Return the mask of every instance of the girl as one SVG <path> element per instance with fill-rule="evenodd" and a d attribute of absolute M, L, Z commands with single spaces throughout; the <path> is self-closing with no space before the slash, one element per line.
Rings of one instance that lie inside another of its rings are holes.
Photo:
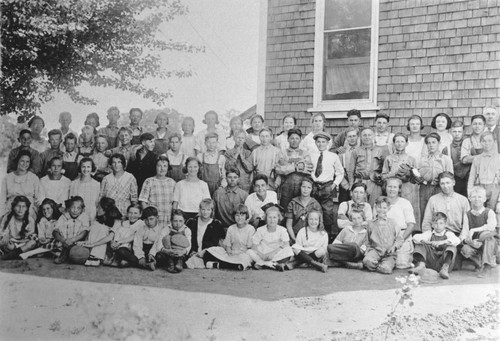
<path fill-rule="evenodd" d="M 327 257 L 328 235 L 324 228 L 322 220 L 322 213 L 319 211 L 311 211 L 307 216 L 307 225 L 298 232 L 296 241 L 292 248 L 299 263 L 306 263 L 318 270 L 325 273 L 328 269 L 327 263 Z M 289 264 L 278 264 L 279 270 L 290 269 Z"/>
<path fill-rule="evenodd" d="M 94 136 L 97 135 L 97 129 L 100 125 L 99 115 L 97 113 L 93 112 L 93 113 L 88 114 L 85 120 L 84 125 L 87 126 L 91 126 L 93 129 L 93 134 Z"/>
<path fill-rule="evenodd" d="M 259 146 L 261 142 L 260 137 L 260 132 L 263 127 L 264 122 L 264 118 L 260 115 L 255 115 L 250 119 L 251 128 L 247 129 L 247 133 L 248 133 L 250 138 Z"/>
<path fill-rule="evenodd" d="M 56 247 L 53 234 L 58 220 L 61 214 L 59 210 L 57 205 L 54 200 L 46 198 L 42 202 L 39 208 L 38 220 L 36 226 L 37 230 L 38 242 L 40 246 L 48 250 L 52 250 Z"/>
<path fill-rule="evenodd" d="M 59 157 L 55 157 L 50 160 L 49 165 L 49 174 L 43 177 L 40 181 L 41 186 L 45 197 L 53 199 L 56 203 L 62 207 L 65 201 L 69 198 L 69 194 L 71 182 L 69 179 L 62 174 L 63 168 L 63 159 Z"/>
<path fill-rule="evenodd" d="M 110 244 L 111 249 L 114 254 L 114 261 L 109 265 L 117 265 L 120 267 L 125 267 L 129 264 L 127 260 L 121 259 L 119 255 L 123 252 L 130 254 L 132 251 L 132 243 L 134 240 L 135 235 L 137 231 L 145 227 L 144 221 L 140 219 L 143 211 L 141 205 L 137 204 L 131 204 L 127 209 L 127 220 L 123 221 L 121 224 L 113 228 L 114 237 Z"/>
<path fill-rule="evenodd" d="M 79 153 L 78 161 L 84 157 L 89 157 L 93 154 L 94 150 L 95 140 L 95 132 L 94 134 L 95 129 L 89 125 L 85 125 L 82 129 L 78 140 L 79 140 L 77 148 Z"/>
<path fill-rule="evenodd" d="M 195 128 L 195 122 L 192 117 L 188 116 L 183 119 L 181 126 L 183 133 L 182 139 L 178 139 L 180 141 L 182 140 L 182 144 L 180 148 L 181 152 L 188 157 L 192 157 L 196 156 L 197 145 L 196 138 L 193 133 Z"/>
<path fill-rule="evenodd" d="M 193 218 L 198 214 L 198 204 L 204 199 L 210 198 L 210 192 L 207 183 L 199 179 L 200 163 L 195 157 L 189 157 L 186 161 L 183 171 L 186 175 L 186 179 L 179 181 L 176 185 L 174 191 L 172 207 L 174 209 L 181 209 L 185 214 L 186 220 Z"/>
<path fill-rule="evenodd" d="M 36 244 L 35 225 L 33 219 L 29 216 L 30 201 L 24 196 L 16 196 L 12 202 L 11 209 L 9 213 L 3 216 L 2 220 L 0 222 L 1 233 L 0 238 L 0 249 L 3 255 L 0 259 L 7 260 L 19 259 L 20 254 L 36 248 Z"/>
<path fill-rule="evenodd" d="M 88 214 L 91 221 L 95 220 L 97 212 L 97 207 L 99 199 L 100 184 L 90 176 L 97 170 L 94 162 L 91 158 L 85 157 L 79 161 L 79 167 L 80 177 L 71 182 L 70 189 L 70 196 L 80 196 L 84 199 L 84 203 L 86 208 L 86 213 Z"/>
<path fill-rule="evenodd" d="M 304 179 L 301 184 L 301 195 L 293 199 L 288 205 L 285 216 L 286 220 L 286 227 L 292 241 L 296 242 L 296 235 L 306 224 L 306 216 L 312 211 L 322 211 L 321 206 L 316 199 L 312 198 L 311 196 L 313 185 L 312 181 L 309 179 Z"/>
<path fill-rule="evenodd" d="M 294 128 L 296 124 L 296 119 L 294 116 L 290 115 L 285 115 L 282 122 L 283 124 L 283 131 L 282 131 L 276 136 L 275 141 L 275 146 L 280 149 L 282 153 L 286 153 L 287 148 L 289 147 L 288 138 L 288 132 L 289 130 Z"/>
<path fill-rule="evenodd" d="M 180 151 L 183 143 L 182 138 L 180 134 L 176 132 L 172 134 L 169 138 L 169 143 L 170 149 L 166 153 L 170 167 L 170 169 L 168 172 L 168 177 L 173 179 L 176 183 L 186 178 L 186 176 L 183 172 L 184 163 L 186 158 L 187 158 L 185 154 Z"/>
<path fill-rule="evenodd" d="M 314 137 L 317 133 L 324 131 L 324 127 L 326 119 L 323 113 L 313 113 L 311 120 L 311 131 L 302 141 L 299 148 L 306 150 L 310 154 L 318 153 L 319 152 L 315 142 Z M 330 149 L 332 145 L 332 142 L 330 138 L 326 150 Z"/>
<path fill-rule="evenodd" d="M 157 126 L 157 129 L 153 133 L 155 144 L 154 150 L 153 151 L 156 155 L 160 155 L 166 153 L 169 148 L 169 138 L 171 134 L 167 127 L 169 123 L 169 120 L 167 114 L 163 112 L 157 114 L 154 122 Z"/>
<path fill-rule="evenodd" d="M 263 209 L 266 205 L 273 204 L 277 204 L 277 197 L 276 192 L 268 190 L 268 179 L 266 175 L 262 174 L 257 174 L 253 180 L 253 188 L 254 192 L 249 195 L 245 201 L 245 205 L 246 205 L 249 211 L 250 216 L 249 223 L 253 225 L 256 228 L 265 224 L 264 218 L 265 214 Z"/>
<path fill-rule="evenodd" d="M 406 153 L 414 158 L 416 162 L 417 166 L 419 166 L 422 155 L 427 154 L 427 149 L 424 142 L 424 138 L 421 134 L 421 131 L 424 127 L 423 122 L 421 117 L 417 115 L 414 115 L 409 118 L 407 125 L 407 130 L 409 131 L 408 142 L 406 148 Z"/>
<path fill-rule="evenodd" d="M 252 151 L 252 155 L 251 156 L 253 168 L 255 173 L 259 173 L 264 174 L 268 177 L 269 181 L 269 185 L 272 190 L 276 190 L 279 186 L 279 183 L 276 183 L 274 178 L 275 176 L 275 170 L 277 163 L 280 158 L 280 150 L 277 148 L 271 145 L 272 137 L 272 133 L 269 128 L 265 127 L 260 130 L 260 137 L 261 145 Z"/>
<path fill-rule="evenodd" d="M 37 151 L 37 152 L 41 153 L 50 148 L 48 141 L 40 135 L 45 127 L 45 124 L 43 118 L 39 116 L 33 116 L 28 123 L 28 126 L 32 133 L 32 139 L 31 147 Z M 18 147 L 14 145 L 13 147 Z"/>
<path fill-rule="evenodd" d="M 207 249 L 214 246 L 221 246 L 225 236 L 225 230 L 220 221 L 214 218 L 214 210 L 215 206 L 212 199 L 203 199 L 199 205 L 199 216 L 191 219 L 186 222 L 186 226 L 192 231 L 190 257 L 186 262 L 186 266 L 191 269 L 196 268 L 205 268 L 206 258 L 205 260 L 206 250 Z"/>
<path fill-rule="evenodd" d="M 451 118 L 445 113 L 439 113 L 435 115 L 431 123 L 431 126 L 436 132 L 440 137 L 440 147 L 439 151 L 442 152 L 444 148 L 448 146 L 452 143 L 453 139 L 452 135 L 447 131 L 451 128 L 452 122 Z"/>
<path fill-rule="evenodd" d="M 109 158 L 105 154 L 108 147 L 108 141 L 106 135 L 97 135 L 96 138 L 95 149 L 93 153 L 90 157 L 93 160 L 96 167 L 96 171 L 93 177 L 97 180 L 95 181 L 101 182 L 104 177 L 112 172 L 109 166 Z"/>
<path fill-rule="evenodd" d="M 166 224 L 170 223 L 170 217 L 172 209 L 172 205 L 174 189 L 176 184 L 175 181 L 167 176 L 167 172 L 169 167 L 169 159 L 165 156 L 159 156 L 156 162 L 156 176 L 146 179 L 143 185 L 139 198 L 143 209 L 149 206 L 157 208 L 159 213 L 159 218 L 160 224 Z"/>
<path fill-rule="evenodd" d="M 230 129 L 230 133 L 228 137 L 226 139 L 226 152 L 231 149 L 235 147 L 235 140 L 234 136 L 236 132 L 243 129 L 243 121 L 241 117 L 237 116 L 231 118 L 229 123 Z"/>
<path fill-rule="evenodd" d="M 223 243 L 223 247 L 217 246 L 208 248 L 205 256 L 207 268 L 222 268 L 244 270 L 248 269 L 251 265 L 252 260 L 246 252 L 253 247 L 252 239 L 255 232 L 255 229 L 247 222 L 249 218 L 249 212 L 246 206 L 241 203 L 236 209 L 234 217 L 236 224 L 230 226 L 227 231 L 226 237 Z"/>
<path fill-rule="evenodd" d="M 463 164 L 471 164 L 476 157 L 483 152 L 483 148 L 481 144 L 480 138 L 485 129 L 486 120 L 483 115 L 474 115 L 471 119 L 472 134 L 467 138 L 465 138 L 462 144 L 460 156 Z"/>
<path fill-rule="evenodd" d="M 367 186 L 362 182 L 357 182 L 352 186 L 351 193 L 351 200 L 344 202 L 340 203 L 338 211 L 338 218 L 337 223 L 339 228 L 342 229 L 352 226 L 352 223 L 350 217 L 351 213 L 355 211 L 359 211 L 363 212 L 366 220 L 372 220 L 373 218 L 372 209 L 370 205 L 366 200 L 366 194 Z"/>
<path fill-rule="evenodd" d="M 252 163 L 250 158 L 251 154 L 250 150 L 244 148 L 245 142 L 247 138 L 247 135 L 244 130 L 240 129 L 240 130 L 233 131 L 234 148 L 228 149 L 224 155 L 226 159 L 225 168 L 226 166 L 226 171 L 230 169 L 238 169 L 240 173 L 240 177 L 239 184 L 240 188 L 249 193 L 251 186 L 251 177 L 253 169 Z"/>
<path fill-rule="evenodd" d="M 112 155 L 109 160 L 113 173 L 106 176 L 103 180 L 101 186 L 100 197 L 108 197 L 114 199 L 118 208 L 123 215 L 126 214 L 127 207 L 133 202 L 137 202 L 138 190 L 137 182 L 133 175 L 124 170 L 126 163 L 124 155 L 117 153 Z"/>
<path fill-rule="evenodd" d="M 254 265 L 254 269 L 258 270 L 265 266 L 282 272 L 286 267 L 277 266 L 278 263 L 286 263 L 293 254 L 292 248 L 291 248 L 289 243 L 290 239 L 286 230 L 283 226 L 278 225 L 278 222 L 282 220 L 282 217 L 278 207 L 274 206 L 267 209 L 266 214 L 266 225 L 258 228 L 252 239 L 252 248 L 246 252 L 255 263 Z"/>
<path fill-rule="evenodd" d="M 115 204 L 114 200 L 105 197 L 100 200 L 97 212 L 97 220 L 91 226 L 87 241 L 83 241 L 77 242 L 75 248 L 71 251 L 76 252 L 78 248 L 88 252 L 88 257 L 84 264 L 87 266 L 100 266 L 104 261 L 106 254 L 107 244 L 114 238 L 114 229 L 121 225 L 121 220 L 122 216 Z M 81 254 L 85 254 L 82 251 Z M 86 257 L 82 257 L 83 260 Z"/>

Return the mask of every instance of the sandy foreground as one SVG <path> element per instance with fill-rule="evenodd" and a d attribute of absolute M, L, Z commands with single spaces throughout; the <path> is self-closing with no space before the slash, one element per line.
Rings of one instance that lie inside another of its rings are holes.
<path fill-rule="evenodd" d="M 349 340 L 384 339 L 386 328 L 384 324 L 396 298 L 395 290 L 372 290 L 335 292 L 324 296 L 291 298 L 272 301 L 223 295 L 151 287 L 66 280 L 0 272 L 1 303 L 0 324 L 0 340 L 86 340 L 101 339 L 124 340 Z M 498 325 L 498 284 L 476 284 L 432 287 L 424 284 L 413 291 L 415 305 L 410 308 L 405 306 L 400 312 L 411 314 L 411 318 L 400 318 L 389 333 L 389 339 L 426 340 L 456 339 L 465 340 L 500 340 Z"/>

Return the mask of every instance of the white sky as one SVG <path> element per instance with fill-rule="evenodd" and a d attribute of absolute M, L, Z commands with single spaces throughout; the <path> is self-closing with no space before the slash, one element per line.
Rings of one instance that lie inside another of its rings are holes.
<path fill-rule="evenodd" d="M 196 131 L 200 131 L 202 116 L 207 110 L 216 110 L 220 115 L 230 109 L 244 111 L 256 103 L 257 83 L 259 6 L 259 0 L 184 0 L 190 13 L 176 18 L 162 27 L 165 37 L 180 41 L 186 41 L 196 45 L 205 45 L 206 53 L 190 54 L 173 53 L 165 55 L 164 65 L 181 66 L 192 70 L 195 74 L 191 78 L 153 81 L 150 85 L 170 89 L 175 96 L 165 105 L 177 110 L 185 115 L 193 116 L 196 121 Z M 106 88 L 91 88 L 87 86 L 80 89 L 83 95 L 91 95 L 98 100 L 97 106 L 87 106 L 73 103 L 66 95 L 58 94 L 54 100 L 42 106 L 42 115 L 46 121 L 47 129 L 57 127 L 58 114 L 63 111 L 70 111 L 73 115 L 72 128 L 76 130 L 82 127 L 86 115 L 94 111 L 101 116 L 101 125 L 106 125 L 105 112 L 111 106 L 118 106 L 122 112 L 127 111 L 132 107 L 139 107 L 143 109 L 159 108 L 156 104 L 137 95 Z"/>

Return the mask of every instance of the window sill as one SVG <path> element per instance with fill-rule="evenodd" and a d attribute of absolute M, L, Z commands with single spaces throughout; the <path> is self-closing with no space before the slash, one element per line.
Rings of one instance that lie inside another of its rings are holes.
<path fill-rule="evenodd" d="M 356 109 L 360 110 L 363 118 L 374 118 L 380 109 L 381 108 L 373 103 L 349 101 L 349 103 L 323 103 L 308 109 L 307 111 L 311 113 L 320 112 L 324 114 L 327 119 L 335 119 L 340 118 L 345 119 L 347 112 L 352 109 Z"/>

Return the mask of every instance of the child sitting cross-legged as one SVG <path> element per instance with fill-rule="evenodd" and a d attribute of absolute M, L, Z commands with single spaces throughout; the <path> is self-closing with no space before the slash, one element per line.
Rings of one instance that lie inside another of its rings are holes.
<path fill-rule="evenodd" d="M 416 266 L 412 271 L 417 274 L 427 267 L 439 272 L 440 277 L 444 279 L 449 279 L 449 273 L 453 268 L 455 257 L 457 250 L 457 245 L 460 244 L 460 239 L 452 232 L 446 230 L 447 220 L 447 216 L 441 212 L 436 212 L 432 218 L 432 224 L 433 230 L 429 231 L 413 236 L 413 240 L 415 244 L 415 248 L 413 254 L 413 261 Z"/>
<path fill-rule="evenodd" d="M 381 196 L 376 200 L 375 207 L 378 216 L 375 220 L 368 222 L 368 229 L 367 227 L 369 246 L 363 260 L 364 266 L 370 271 L 374 271 L 385 274 L 391 274 L 396 264 L 396 251 L 402 244 L 404 240 L 400 236 L 400 230 L 397 226 L 396 222 L 391 219 L 387 218 L 387 214 L 389 207 L 389 202 L 386 196 Z"/>
<path fill-rule="evenodd" d="M 362 260 L 367 249 L 368 240 L 366 227 L 367 225 L 363 211 L 355 210 L 350 211 L 350 220 L 352 224 L 343 228 L 332 244 L 327 247 L 331 262 L 330 266 L 341 265 L 353 269 L 363 269 L 363 264 Z"/>

